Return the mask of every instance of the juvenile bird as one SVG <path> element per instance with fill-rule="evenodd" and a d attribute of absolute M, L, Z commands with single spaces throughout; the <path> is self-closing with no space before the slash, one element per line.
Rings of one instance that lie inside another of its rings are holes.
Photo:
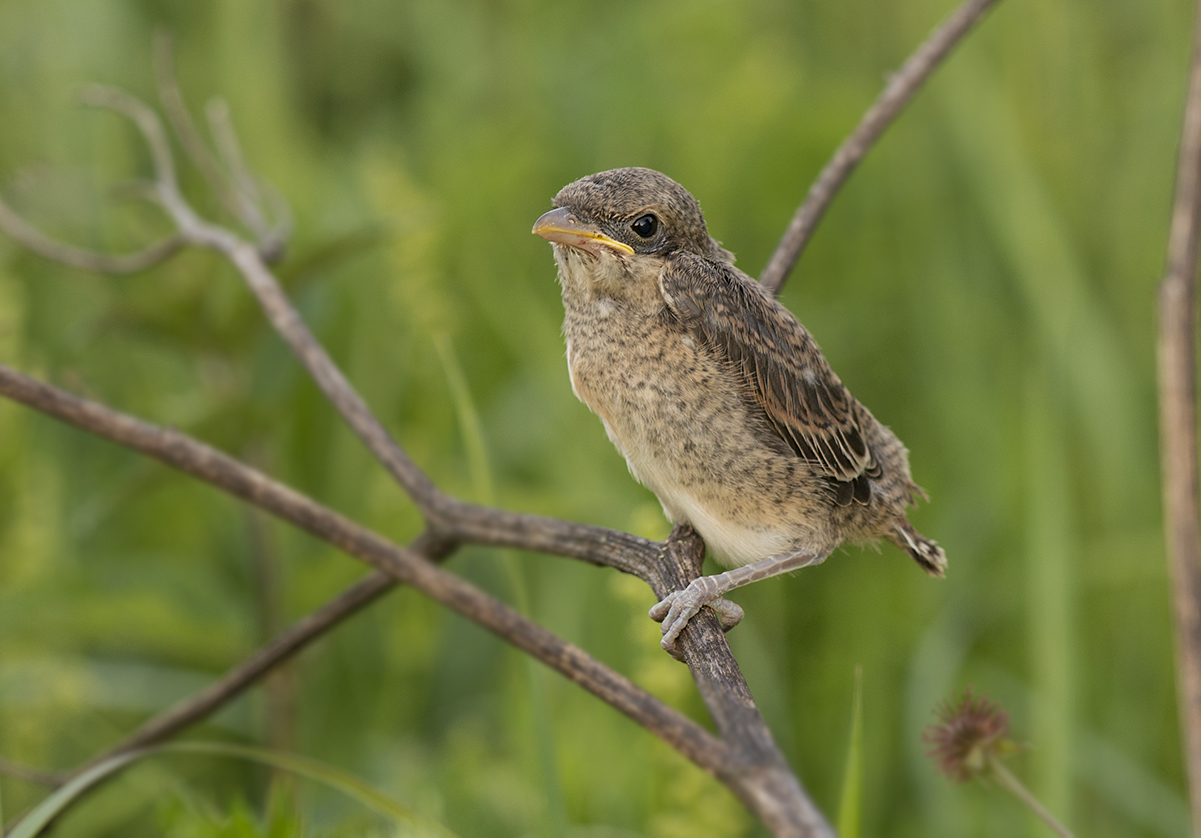
<path fill-rule="evenodd" d="M 598 416 L 635 478 L 654 491 L 671 521 L 690 524 L 705 540 L 719 562 L 735 569 L 698 579 L 654 605 L 649 615 L 662 622 L 662 647 L 674 651 L 678 634 L 703 605 L 712 605 L 728 628 L 741 618 L 741 609 L 721 597 L 733 588 L 823 561 L 842 541 L 861 543 L 884 537 L 905 551 L 930 575 L 943 576 L 946 560 L 942 549 L 911 527 L 904 510 L 925 493 L 912 481 L 903 444 L 848 392 L 802 324 L 758 283 L 734 267 L 734 257 L 708 234 L 700 205 L 688 191 L 662 173 L 642 168 L 622 168 L 587 176 L 564 187 L 553 200 L 556 208 L 539 217 L 532 231 L 552 243 L 564 302 L 568 368 L 574 393 Z"/>

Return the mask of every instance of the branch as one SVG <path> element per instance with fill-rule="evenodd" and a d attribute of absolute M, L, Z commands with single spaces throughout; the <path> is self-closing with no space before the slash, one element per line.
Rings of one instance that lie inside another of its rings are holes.
<path fill-rule="evenodd" d="M 760 282 L 775 295 L 779 292 L 831 201 L 862 159 L 946 56 L 966 35 L 973 26 L 998 0 L 966 0 L 911 56 L 896 74 L 891 76 L 883 92 L 861 120 L 854 132 L 846 139 L 820 174 L 794 216 L 760 277 Z"/>
<path fill-rule="evenodd" d="M 143 136 L 151 156 L 157 190 L 161 194 L 168 191 L 177 197 L 179 192 L 174 161 L 167 136 L 156 113 L 137 98 L 121 90 L 103 85 L 92 84 L 84 87 L 80 92 L 80 101 L 87 106 L 111 110 L 124 116 L 133 122 Z"/>
<path fill-rule="evenodd" d="M 684 661 L 689 667 L 702 698 L 724 741 L 736 747 L 747 768 L 724 780 L 750 811 L 755 812 L 774 835 L 834 838 L 834 833 L 786 763 L 761 716 L 735 658 L 732 654 L 717 616 L 711 609 L 703 609 L 689 621 L 678 639 Z M 666 592 L 683 588 L 700 574 L 705 552 L 704 541 L 690 527 L 676 526 L 667 541 L 660 566 L 667 582 Z"/>
<path fill-rule="evenodd" d="M 1199 231 L 1201 227 L 1201 12 L 1198 8 L 1192 68 L 1178 160 L 1176 190 L 1168 242 L 1167 273 L 1159 288 L 1158 382 L 1159 388 L 1162 483 L 1166 544 L 1173 583 L 1181 724 L 1195 836 L 1201 834 L 1201 523 L 1198 519 L 1197 378 L 1196 351 L 1196 283 Z"/>
<path fill-rule="evenodd" d="M 356 434 L 418 506 L 427 524 L 426 534 L 408 550 L 391 543 L 224 454 L 176 432 L 155 427 L 101 405 L 70 395 L 0 365 L 0 393 L 79 427 L 153 457 L 274 514 L 375 566 L 379 571 L 282 634 L 209 687 L 150 721 L 101 757 L 166 738 L 230 700 L 300 648 L 401 581 L 406 582 L 543 661 L 634 719 L 724 782 L 777 835 L 829 836 L 833 833 L 789 769 L 756 707 L 714 615 L 706 610 L 681 634 L 680 647 L 723 739 L 716 738 L 603 665 L 430 561 L 466 542 L 501 545 L 574 557 L 639 575 L 661 597 L 698 576 L 705 546 L 692 530 L 679 527 L 663 545 L 600 528 L 468 504 L 442 493 L 394 440 L 309 331 L 265 263 L 279 254 L 270 237 L 283 238 L 289 215 L 274 191 L 276 229 L 267 232 L 260 184 L 246 166 L 227 111 L 218 103 L 207 110 L 224 169 L 198 135 L 174 78 L 169 42 L 160 36 L 156 61 L 161 97 L 184 148 L 232 214 L 258 238 L 258 248 L 198 216 L 181 193 L 167 136 L 154 110 L 122 91 L 96 86 L 84 90 L 85 102 L 122 113 L 137 125 L 149 148 L 155 174 L 153 196 L 175 223 L 177 234 L 139 253 L 118 257 L 78 250 L 45 238 L 0 203 L 0 228 L 48 259 L 118 274 L 155 264 L 185 243 L 216 249 L 240 271 L 272 324 Z M 832 197 L 863 156 L 938 63 L 996 0 L 969 0 L 906 63 L 818 179 L 765 270 L 762 282 L 777 292 Z"/>

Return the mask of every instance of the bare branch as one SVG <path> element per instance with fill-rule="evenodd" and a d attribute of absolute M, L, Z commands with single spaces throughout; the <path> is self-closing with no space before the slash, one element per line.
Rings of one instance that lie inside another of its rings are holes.
<path fill-rule="evenodd" d="M 144 424 L 93 402 L 86 402 L 0 366 L 0 393 L 175 466 L 279 516 L 376 566 L 381 571 L 283 634 L 209 688 L 152 721 L 116 747 L 125 749 L 169 736 L 242 692 L 272 667 L 400 580 L 411 584 L 542 660 L 638 721 L 726 783 L 777 835 L 828 836 L 833 834 L 784 761 L 752 699 L 714 615 L 703 612 L 681 636 L 682 651 L 721 734 L 719 741 L 581 652 L 421 556 L 447 553 L 463 542 L 502 545 L 575 557 L 640 575 L 660 596 L 683 587 L 698 574 L 704 546 L 691 531 L 678 529 L 665 545 L 604 529 L 468 504 L 442 493 L 390 435 L 307 328 L 267 266 L 268 250 L 261 234 L 264 192 L 244 161 L 226 109 L 209 107 L 209 118 L 222 160 L 215 161 L 192 124 L 163 52 L 159 67 L 163 98 L 186 147 L 218 192 L 226 189 L 239 209 L 230 211 L 261 238 L 258 247 L 199 217 L 180 192 L 167 138 L 154 111 L 128 94 L 106 88 L 88 88 L 88 102 L 115 110 L 135 121 L 149 145 L 156 175 L 154 196 L 178 227 L 178 240 L 217 250 L 239 270 L 271 322 L 345 420 L 418 506 L 427 522 L 426 542 L 406 551 L 197 441 Z M 939 62 L 996 0 L 969 0 L 905 64 L 817 181 L 765 272 L 764 284 L 777 291 L 838 187 Z M 272 213 L 286 226 L 286 211 Z"/>
<path fill-rule="evenodd" d="M 0 198 L 0 229 L 29 250 L 47 259 L 80 269 L 115 274 L 125 274 L 139 272 L 164 261 L 178 251 L 186 243 L 182 236 L 173 234 L 138 252 L 118 255 L 99 252 L 81 248 L 59 242 L 45 235 L 19 217 L 4 201 Z"/>
<path fill-rule="evenodd" d="M 263 180 L 260 185 L 264 198 L 264 202 L 272 221 L 272 225 L 266 236 L 260 244 L 260 251 L 267 262 L 273 263 L 282 257 L 286 244 L 291 240 L 295 226 L 295 219 L 290 204 L 282 193 L 271 182 Z M 270 249 L 273 242 L 278 242 L 278 251 L 274 253 Z"/>
<path fill-rule="evenodd" d="M 823 170 L 794 216 L 760 277 L 761 283 L 775 295 L 779 292 L 831 201 L 865 155 L 941 62 L 997 0 L 966 0 L 911 56 L 896 74 L 891 76 L 883 92 L 864 116 L 855 130 L 843 143 Z"/>
<path fill-rule="evenodd" d="M 1174 205 L 1169 235 L 1167 274 L 1160 285 L 1158 353 L 1162 483 L 1166 544 L 1173 583 L 1181 725 L 1189 783 L 1194 835 L 1201 835 L 1201 524 L 1199 520 L 1198 453 L 1197 441 L 1196 286 L 1199 236 L 1201 232 L 1201 6 L 1198 7 L 1190 83 L 1184 115 Z"/>

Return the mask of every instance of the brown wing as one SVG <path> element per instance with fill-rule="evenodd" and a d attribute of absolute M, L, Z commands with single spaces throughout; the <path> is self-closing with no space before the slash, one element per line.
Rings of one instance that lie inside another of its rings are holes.
<path fill-rule="evenodd" d="M 771 297 L 759 284 L 731 266 L 714 262 L 686 252 L 671 257 L 660 277 L 660 289 L 671 312 L 703 343 L 726 358 L 741 378 L 748 396 L 763 409 L 771 426 L 799 457 L 839 484 L 836 490 L 839 503 L 868 502 L 871 489 L 865 476 L 878 476 L 878 468 L 866 443 L 860 417 L 864 412 L 825 360 L 813 338 L 788 310 Z"/>

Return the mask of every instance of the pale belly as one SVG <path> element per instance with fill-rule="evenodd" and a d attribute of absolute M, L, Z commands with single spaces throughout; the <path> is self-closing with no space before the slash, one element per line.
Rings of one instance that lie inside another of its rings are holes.
<path fill-rule="evenodd" d="M 821 549 L 829 540 L 809 526 L 805 498 L 797 493 L 794 472 L 799 462 L 764 445 L 761 432 L 726 373 L 710 358 L 699 352 L 687 335 L 656 336 L 658 344 L 636 337 L 615 347 L 610 334 L 598 343 L 588 335 L 574 335 L 568 329 L 568 363 L 574 394 L 602 419 L 609 438 L 625 458 L 633 476 L 656 494 L 667 516 L 674 522 L 689 523 L 701 534 L 720 562 L 737 566 L 799 549 Z"/>

